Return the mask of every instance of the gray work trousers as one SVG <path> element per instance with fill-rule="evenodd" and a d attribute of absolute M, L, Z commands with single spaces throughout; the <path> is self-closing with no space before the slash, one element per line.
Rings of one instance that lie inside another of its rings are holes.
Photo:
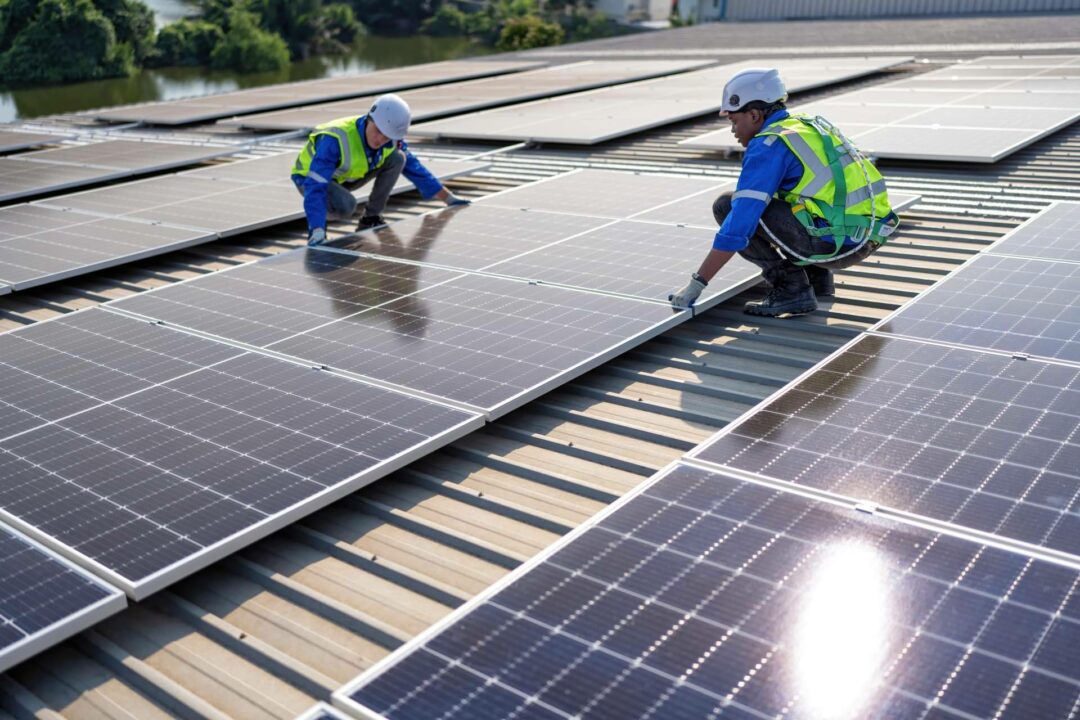
<path fill-rule="evenodd" d="M 383 165 L 359 180 L 344 185 L 335 181 L 329 182 L 327 186 L 327 202 L 328 220 L 347 220 L 353 216 L 359 203 L 352 192 L 374 180 L 374 185 L 365 208 L 364 216 L 380 215 L 385 208 L 393 188 L 400 177 L 405 164 L 404 154 L 400 150 L 396 150 Z M 298 185 L 298 189 L 303 195 L 303 190 Z"/>
<path fill-rule="evenodd" d="M 754 234 L 750 236 L 747 247 L 738 253 L 741 257 L 762 268 L 764 275 L 768 278 L 775 273 L 780 273 L 799 267 L 794 264 L 792 256 L 770 238 L 770 232 L 786 247 L 803 257 L 833 253 L 836 244 L 811 236 L 795 217 L 789 204 L 774 197 L 767 205 Z M 878 247 L 868 241 L 858 251 L 840 259 L 822 263 L 815 263 L 814 267 L 832 270 L 846 268 L 863 260 Z M 726 192 L 719 195 L 713 205 L 714 218 L 720 226 L 732 209 L 732 192 Z"/>

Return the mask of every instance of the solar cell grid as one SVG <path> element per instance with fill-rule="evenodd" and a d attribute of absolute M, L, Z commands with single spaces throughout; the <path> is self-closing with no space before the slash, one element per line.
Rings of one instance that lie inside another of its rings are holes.
<path fill-rule="evenodd" d="M 0 158 L 0 201 L 8 201 L 52 191 L 75 187 L 116 174 L 112 170 L 105 174 L 101 169 L 71 165 L 35 163 L 11 157 Z"/>
<path fill-rule="evenodd" d="M 7 207 L 0 209 L 0 242 L 42 231 L 64 228 L 98 219 L 93 216 L 27 204 Z"/>
<path fill-rule="evenodd" d="M 480 424 L 477 416 L 264 356 L 240 353 L 233 348 L 110 314 L 108 323 L 123 326 L 116 332 L 163 338 L 181 354 L 212 353 L 212 359 L 196 356 L 194 368 L 138 387 L 119 370 L 110 370 L 115 382 L 126 383 L 123 393 L 81 411 L 0 440 L 0 513 L 44 541 L 77 557 L 135 597 L 142 597 L 395 468 L 424 446 L 448 441 Z M 103 335 L 98 343 L 125 363 L 124 346 Z M 182 356 L 154 358 L 149 372 L 164 364 L 188 365 Z M 72 343 L 78 334 L 61 327 L 51 330 Z M 64 360 L 56 352 L 44 354 L 45 363 Z M 96 377 L 83 383 L 94 389 Z"/>
<path fill-rule="evenodd" d="M 26 538 L 0 525 L 0 576 L 5 580 L 0 586 L 0 672 L 59 641 L 122 609 L 125 602 L 120 592 L 96 581 Z"/>
<path fill-rule="evenodd" d="M 394 720 L 429 718 L 660 718 L 887 717 L 891 718 L 1066 717 L 1080 704 L 1080 674 L 1075 639 L 1080 628 L 1077 571 L 964 540 L 934 533 L 687 466 L 676 466 L 648 483 L 644 489 L 442 625 L 334 695 L 341 707 Z"/>
<path fill-rule="evenodd" d="M 684 319 L 665 304 L 643 302 L 491 277 L 470 275 L 422 289 L 409 296 L 270 345 L 270 349 L 343 370 L 475 406 L 493 414 L 501 414 Z"/>
<path fill-rule="evenodd" d="M 261 347 L 399 298 L 458 276 L 452 271 L 391 262 L 322 250 L 302 249 L 234 269 L 127 298 L 113 304 L 118 308 L 159 320 Z"/>
<path fill-rule="evenodd" d="M 1080 262 L 1080 203 L 1057 202 L 1008 234 L 989 249 L 991 254 L 1014 255 L 1060 261 Z"/>
<path fill-rule="evenodd" d="M 362 233 L 353 240 L 340 246 L 346 249 L 387 257 L 474 270 L 488 267 L 494 263 L 592 229 L 609 222 L 605 219 L 533 211 L 527 214 L 518 209 L 482 204 L 462 208 L 451 208 L 393 224 L 387 228 L 370 233 Z"/>
<path fill-rule="evenodd" d="M 1080 369 L 1059 365 L 893 338 L 867 336 L 752 415 L 725 430 L 690 454 L 699 460 L 881 505 L 1080 557 L 1080 490 L 1075 471 L 1080 465 Z"/>
<path fill-rule="evenodd" d="M 711 246 L 712 232 L 696 227 L 672 227 L 633 221 L 622 221 L 491 266 L 488 271 L 549 283 L 582 287 L 589 290 L 609 292 L 664 302 L 672 289 L 687 281 L 689 259 L 702 254 Z M 694 307 L 703 310 L 759 281 L 761 269 L 736 256 L 713 278 Z"/>
<path fill-rule="evenodd" d="M 194 163 L 233 152 L 235 148 L 228 147 L 131 140 L 108 140 L 80 145 L 72 145 L 18 155 L 20 160 L 90 166 L 106 169 L 136 171 Z"/>
<path fill-rule="evenodd" d="M 883 332 L 1006 352 L 1017 353 L 1076 363 L 1080 362 L 1080 319 L 1075 311 L 1080 301 L 1080 264 L 989 255 L 979 255 L 889 317 L 877 328 Z"/>
<path fill-rule="evenodd" d="M 0 152 L 9 152 L 37 146 L 58 143 L 68 138 L 68 136 L 55 134 L 4 130 L 0 132 Z"/>

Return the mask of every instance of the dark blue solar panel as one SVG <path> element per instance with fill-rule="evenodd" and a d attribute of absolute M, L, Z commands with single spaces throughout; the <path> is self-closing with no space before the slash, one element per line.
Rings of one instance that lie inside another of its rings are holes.
<path fill-rule="evenodd" d="M 681 465 L 655 478 L 642 492 L 409 651 L 339 693 L 338 699 L 393 720 L 518 717 L 654 719 L 741 718 L 1069 718 L 1080 705 L 1080 605 L 1076 570 L 691 467 Z"/>

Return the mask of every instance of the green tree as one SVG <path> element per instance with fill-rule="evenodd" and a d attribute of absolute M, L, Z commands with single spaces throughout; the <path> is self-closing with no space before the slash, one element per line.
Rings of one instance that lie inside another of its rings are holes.
<path fill-rule="evenodd" d="M 162 28 L 156 38 L 156 51 L 153 57 L 153 64 L 163 66 L 190 65 L 209 65 L 212 52 L 224 39 L 224 31 L 218 26 L 204 20 L 186 18 L 171 23 Z"/>
<path fill-rule="evenodd" d="M 514 51 L 560 44 L 564 36 L 564 31 L 558 24 L 546 21 L 536 15 L 528 15 L 523 17 L 513 17 L 506 21 L 500 33 L 496 46 L 499 50 L 508 51 Z"/>
<path fill-rule="evenodd" d="M 112 23 L 90 0 L 42 0 L 36 3 L 17 1 L 0 5 L 0 35 L 4 40 L 0 54 L 0 75 L 6 85 L 48 84 L 127 75 L 134 71 L 134 53 L 130 44 L 118 43 Z M 31 11 L 26 5 L 35 5 Z"/>
<path fill-rule="evenodd" d="M 441 3 L 441 0 L 351 0 L 357 19 L 365 26 L 378 34 L 403 35 L 413 34 L 418 31 L 422 22 L 433 15 Z"/>
<path fill-rule="evenodd" d="M 230 9 L 228 13 L 228 26 L 223 39 L 214 49 L 211 54 L 211 67 L 219 69 L 232 69 L 244 72 L 253 72 L 279 70 L 284 69 L 289 64 L 289 51 L 286 43 L 280 36 L 259 28 L 257 16 L 239 6 Z"/>
<path fill-rule="evenodd" d="M 136 62 L 140 63 L 153 53 L 155 45 L 155 28 L 153 11 L 140 0 L 94 0 L 94 4 L 113 25 L 117 41 L 129 45 L 132 49 Z"/>
<path fill-rule="evenodd" d="M 434 14 L 422 22 L 420 29 L 426 34 L 434 36 L 458 36 L 467 34 L 469 30 L 469 16 L 464 12 L 451 4 L 447 3 L 440 6 Z"/>

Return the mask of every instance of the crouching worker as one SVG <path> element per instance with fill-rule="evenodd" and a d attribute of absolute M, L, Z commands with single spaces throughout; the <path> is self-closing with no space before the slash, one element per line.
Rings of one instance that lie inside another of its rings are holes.
<path fill-rule="evenodd" d="M 425 198 L 437 197 L 449 205 L 466 205 L 469 201 L 455 196 L 409 151 L 404 139 L 411 123 L 411 112 L 404 100 L 392 93 L 377 98 L 367 115 L 335 119 L 315 128 L 293 166 L 291 178 L 302 195 L 309 233 L 308 245 L 313 246 L 326 243 L 326 221 L 348 219 L 355 213 L 359 201 L 350 192 L 374 180 L 374 185 L 357 228 L 358 231 L 385 225 L 382 214 L 394 186 L 402 174 L 413 183 Z"/>
<path fill-rule="evenodd" d="M 745 150 L 737 190 L 719 195 L 712 208 L 719 227 L 709 254 L 687 284 L 667 297 L 674 307 L 691 307 L 708 283 L 736 253 L 759 267 L 770 290 L 762 301 L 746 303 L 745 312 L 762 316 L 809 313 L 817 309 L 816 298 L 834 295 L 832 271 L 858 263 L 875 251 L 896 230 L 900 220 L 891 208 L 882 175 L 841 132 L 825 119 L 787 113 L 785 106 L 787 91 L 776 69 L 749 69 L 736 74 L 724 88 L 722 111 L 731 122 L 732 132 Z"/>

